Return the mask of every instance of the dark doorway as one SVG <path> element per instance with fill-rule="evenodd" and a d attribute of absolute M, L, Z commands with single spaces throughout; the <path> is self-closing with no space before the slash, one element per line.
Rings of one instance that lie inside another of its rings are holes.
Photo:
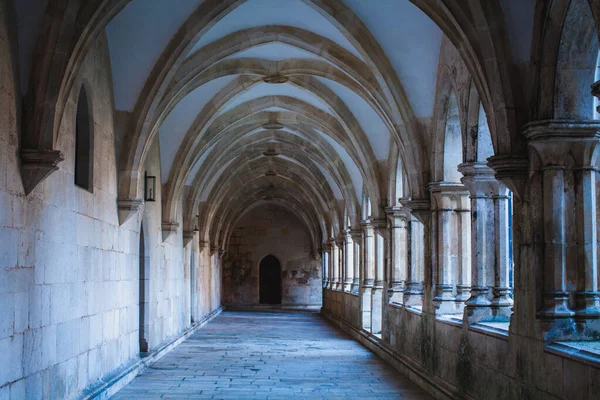
<path fill-rule="evenodd" d="M 146 247 L 144 228 L 142 224 L 140 231 L 139 256 L 139 341 L 140 353 L 144 354 L 149 351 L 147 338 L 148 328 L 148 319 L 147 321 L 148 313 L 148 285 L 149 283 L 147 271 L 148 265 L 148 256 Z"/>
<path fill-rule="evenodd" d="M 261 304 L 281 304 L 281 268 L 280 263 L 277 258 L 271 255 L 267 255 L 260 263 L 259 272 L 259 294 Z"/>

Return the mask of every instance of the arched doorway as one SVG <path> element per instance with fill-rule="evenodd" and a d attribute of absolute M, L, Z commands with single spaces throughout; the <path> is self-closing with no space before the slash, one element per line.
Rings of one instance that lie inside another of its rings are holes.
<path fill-rule="evenodd" d="M 268 255 L 261 260 L 259 270 L 259 292 L 260 304 L 281 304 L 282 295 L 281 292 L 281 268 L 279 260 L 272 255 Z"/>
<path fill-rule="evenodd" d="M 149 256 L 146 247 L 146 241 L 143 223 L 140 228 L 139 251 L 139 346 L 141 354 L 147 353 L 149 349 L 147 337 L 148 333 L 148 314 L 149 310 L 148 297 L 149 293 L 148 258 Z"/>

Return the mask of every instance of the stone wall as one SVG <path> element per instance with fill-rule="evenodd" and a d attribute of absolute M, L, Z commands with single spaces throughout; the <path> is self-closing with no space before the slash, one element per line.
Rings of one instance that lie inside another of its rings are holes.
<path fill-rule="evenodd" d="M 143 211 L 120 226 L 117 211 L 117 174 L 115 148 L 114 111 L 109 51 L 106 39 L 102 34 L 85 59 L 65 111 L 56 145 L 66 158 L 54 173 L 26 197 L 20 178 L 18 156 L 18 80 L 10 62 L 12 55 L 4 24 L 0 24 L 0 49 L 3 61 L 0 88 L 0 203 L 0 291 L 0 352 L 6 360 L 0 368 L 0 398 L 25 399 L 72 398 L 82 393 L 84 389 L 94 390 L 105 376 L 116 373 L 139 361 L 139 232 L 143 220 L 148 251 L 149 291 L 148 341 L 151 352 L 176 338 L 191 326 L 189 264 L 184 259 L 184 253 L 181 229 L 162 243 L 160 201 L 146 204 Z M 93 188 L 90 192 L 74 185 L 74 129 L 79 89 L 84 84 L 91 104 L 94 132 L 94 165 Z M 197 297 L 197 318 L 208 315 L 219 307 L 218 290 L 207 296 L 209 288 L 218 286 L 218 275 L 210 275 L 211 262 L 203 262 L 198 265 L 196 290 L 203 294 Z M 159 149 L 156 145 L 150 150 L 146 167 L 149 173 L 160 177 Z"/>
<path fill-rule="evenodd" d="M 438 320 L 433 313 L 420 313 L 395 305 L 388 305 L 388 319 L 384 324 L 383 339 L 374 338 L 360 328 L 358 318 L 359 310 L 344 305 L 356 298 L 351 294 L 325 290 L 323 312 L 351 334 L 362 342 L 439 399 L 582 399 L 590 399 L 597 395 L 600 371 L 592 358 L 587 362 L 578 357 L 574 357 L 567 351 L 559 351 L 554 348 L 544 348 L 529 338 L 484 327 L 469 327 L 464 323 Z"/>
<path fill-rule="evenodd" d="M 282 208 L 272 205 L 261 205 L 251 210 L 239 220 L 234 229 L 224 261 L 223 276 L 223 286 L 226 290 L 223 296 L 223 305 L 259 305 L 259 269 L 260 261 L 269 254 L 273 255 L 280 261 L 282 273 L 282 304 L 291 306 L 320 305 L 322 301 L 321 261 L 313 259 L 309 237 L 303 224 L 296 216 Z"/>

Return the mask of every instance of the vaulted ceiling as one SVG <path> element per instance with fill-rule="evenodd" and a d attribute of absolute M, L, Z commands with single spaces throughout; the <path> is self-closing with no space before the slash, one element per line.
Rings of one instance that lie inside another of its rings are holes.
<path fill-rule="evenodd" d="M 439 27 L 409 0 L 176 0 L 123 0 L 124 6 L 105 28 L 110 52 L 116 109 L 132 116 L 135 134 L 149 143 L 157 138 L 160 148 L 161 178 L 164 188 L 163 220 L 174 221 L 179 198 L 185 194 L 189 210 L 201 210 L 209 234 L 224 235 L 247 208 L 258 202 L 273 201 L 292 209 L 323 237 L 342 228 L 338 225 L 346 212 L 354 223 L 358 222 L 363 195 L 372 199 L 374 217 L 379 217 L 387 196 L 389 169 L 394 169 L 399 157 L 411 177 L 406 182 L 408 194 L 425 186 L 411 170 L 422 171 L 428 159 L 420 150 L 428 133 L 422 130 L 433 114 L 439 54 L 443 34 Z M 22 75 L 27 76 L 36 33 L 21 23 L 19 33 Z M 16 14 L 27 17 L 30 26 L 38 26 L 43 14 L 28 11 L 35 2 L 42 11 L 47 0 L 25 0 L 17 2 Z M 503 2 L 509 25 L 523 37 L 531 28 L 520 24 L 513 0 Z M 528 49 L 513 45 L 516 60 L 528 53 Z M 532 1 L 526 1 L 525 12 L 532 12 Z M 144 151 L 129 158 L 142 160 Z M 23 93 L 28 81 L 23 79 Z"/>

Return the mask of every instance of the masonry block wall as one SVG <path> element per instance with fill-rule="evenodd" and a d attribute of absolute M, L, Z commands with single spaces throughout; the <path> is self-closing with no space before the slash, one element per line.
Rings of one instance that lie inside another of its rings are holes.
<path fill-rule="evenodd" d="M 150 352 L 173 339 L 191 326 L 189 264 L 185 262 L 181 230 L 163 243 L 160 227 L 161 215 L 160 203 L 146 203 L 143 211 L 120 226 L 117 211 L 117 182 L 113 98 L 109 51 L 106 38 L 101 34 L 84 61 L 64 114 L 58 139 L 58 149 L 66 156 L 60 168 L 26 197 L 20 180 L 17 124 L 19 109 L 15 100 L 18 80 L 9 63 L 3 62 L 4 71 L 0 76 L 0 182 L 0 351 L 5 360 L 0 367 L 0 398 L 26 399 L 70 398 L 95 385 L 105 375 L 114 373 L 139 360 L 139 237 L 142 220 L 145 227 L 150 290 L 148 332 Z M 88 191 L 74 185 L 74 131 L 78 94 L 82 83 L 86 86 L 92 109 L 95 153 L 94 162 L 93 190 Z M 215 298 L 209 299 L 206 293 L 217 277 L 210 274 L 210 262 L 197 263 L 197 317 L 207 315 L 219 307 L 218 290 Z M 157 170 L 159 150 L 155 144 L 148 158 L 146 169 L 160 176 Z M 10 59 L 11 50 L 6 39 L 7 32 L 2 27 L 0 41 L 4 59 Z"/>
<path fill-rule="evenodd" d="M 272 205 L 261 205 L 248 212 L 236 225 L 230 240 L 228 251 L 224 258 L 223 283 L 224 288 L 223 301 L 225 305 L 259 305 L 259 264 L 264 257 L 270 254 L 275 256 L 280 261 L 282 280 L 282 305 L 320 305 L 322 301 L 321 261 L 313 259 L 310 241 L 303 223 L 293 214 L 280 207 Z"/>

